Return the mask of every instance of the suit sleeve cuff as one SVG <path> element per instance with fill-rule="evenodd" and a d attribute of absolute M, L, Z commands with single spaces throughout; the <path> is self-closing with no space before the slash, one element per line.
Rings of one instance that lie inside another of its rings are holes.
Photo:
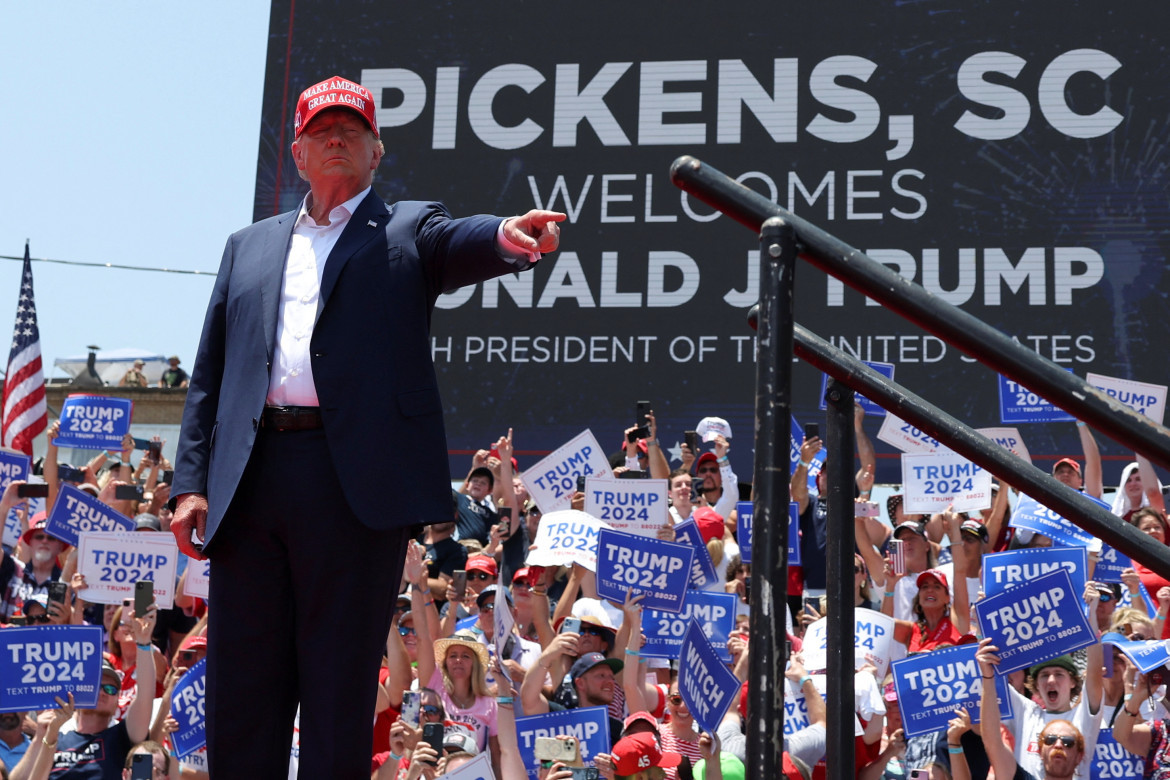
<path fill-rule="evenodd" d="M 531 252 L 518 246 L 506 238 L 503 229 L 505 220 L 501 220 L 496 233 L 496 241 L 497 251 L 503 260 L 514 266 L 519 271 L 526 270 L 534 265 L 543 256 L 538 252 Z"/>

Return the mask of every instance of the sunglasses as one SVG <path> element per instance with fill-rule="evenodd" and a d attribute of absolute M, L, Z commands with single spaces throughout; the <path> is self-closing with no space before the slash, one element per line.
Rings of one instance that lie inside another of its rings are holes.
<path fill-rule="evenodd" d="M 41 623 L 50 623 L 50 618 L 48 614 L 43 614 L 34 616 L 30 615 L 26 615 L 26 623 L 30 624 Z"/>
<path fill-rule="evenodd" d="M 712 474 L 719 473 L 719 468 L 703 468 L 696 471 L 697 474 L 701 475 L 708 474 Z"/>
<path fill-rule="evenodd" d="M 1075 736 L 1048 734 L 1044 736 L 1043 741 L 1044 745 L 1049 746 L 1055 745 L 1058 741 L 1066 748 L 1072 748 L 1076 744 L 1076 740 Z"/>
<path fill-rule="evenodd" d="M 404 636 L 413 635 L 417 632 L 413 627 L 399 626 L 398 630 L 401 636 L 406 637 Z"/>
<path fill-rule="evenodd" d="M 494 612 L 494 602 L 490 602 L 492 603 L 487 603 L 480 607 L 481 612 Z"/>
<path fill-rule="evenodd" d="M 864 571 L 865 570 L 861 567 L 857 566 L 856 565 L 854 569 L 855 573 L 863 573 Z"/>
<path fill-rule="evenodd" d="M 492 575 L 485 572 L 467 572 L 467 576 L 469 580 L 487 580 L 492 578 Z"/>
<path fill-rule="evenodd" d="M 586 635 L 586 634 L 598 637 L 605 637 L 606 633 L 604 630 L 594 627 L 583 625 L 580 630 L 580 635 Z"/>
<path fill-rule="evenodd" d="M 441 714 L 440 708 L 436 705 L 422 705 L 421 710 L 422 714 L 425 715 L 436 716 Z"/>
<path fill-rule="evenodd" d="M 683 702 L 681 695 L 676 694 L 668 696 L 669 703 L 675 706 L 681 705 Z"/>
<path fill-rule="evenodd" d="M 195 659 L 196 655 L 195 651 L 187 650 L 189 651 L 180 651 L 178 654 L 178 658 L 183 661 L 191 661 Z"/>
<path fill-rule="evenodd" d="M 517 581 L 514 581 L 512 585 L 513 590 L 519 589 L 524 590 L 528 590 L 532 588 L 531 583 L 525 580 L 521 580 Z"/>
<path fill-rule="evenodd" d="M 100 687 L 101 692 L 110 695 L 118 695 L 120 688 L 116 685 L 107 683 L 103 683 Z"/>
<path fill-rule="evenodd" d="M 1108 603 L 1112 601 L 1113 597 L 1112 593 L 1104 592 L 1099 592 L 1099 603 Z"/>

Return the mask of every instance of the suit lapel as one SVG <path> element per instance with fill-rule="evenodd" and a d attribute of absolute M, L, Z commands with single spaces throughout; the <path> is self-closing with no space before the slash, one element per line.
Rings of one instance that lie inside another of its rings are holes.
<path fill-rule="evenodd" d="M 385 204 L 372 189 L 367 196 L 361 201 L 325 262 L 321 285 L 320 305 L 318 309 L 318 317 L 326 305 L 331 294 L 344 267 L 357 252 L 375 237 L 384 233 L 385 225 L 389 217 L 389 211 Z"/>
<path fill-rule="evenodd" d="M 282 286 L 284 270 L 296 218 L 299 209 L 279 215 L 268 234 L 260 261 L 263 266 L 260 270 L 261 311 L 266 341 L 267 356 L 270 363 L 273 358 L 278 309 Z"/>

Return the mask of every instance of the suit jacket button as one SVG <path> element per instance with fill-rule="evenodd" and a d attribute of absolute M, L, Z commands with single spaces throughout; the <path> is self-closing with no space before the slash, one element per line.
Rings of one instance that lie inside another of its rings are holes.
<path fill-rule="evenodd" d="M 253 418 L 252 421 L 254 431 L 255 433 L 258 429 L 258 424 L 259 422 L 257 418 Z"/>

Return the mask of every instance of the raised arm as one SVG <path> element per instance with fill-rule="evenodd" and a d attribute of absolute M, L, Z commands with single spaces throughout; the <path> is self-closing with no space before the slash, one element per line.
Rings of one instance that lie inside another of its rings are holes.
<path fill-rule="evenodd" d="M 996 778 L 1012 778 L 1016 772 L 1017 764 L 1013 751 L 1005 745 L 1000 733 L 1001 721 L 995 683 L 996 670 L 1000 660 L 996 648 L 989 639 L 982 639 L 976 654 L 976 659 L 981 676 L 981 696 L 980 701 L 981 737 Z"/>
<path fill-rule="evenodd" d="M 1146 674 L 1138 673 L 1133 683 L 1134 689 L 1126 694 L 1134 694 L 1121 702 L 1122 710 L 1118 712 L 1113 724 L 1113 733 L 1117 742 L 1136 755 L 1143 757 L 1148 755 L 1152 742 L 1152 727 L 1142 719 L 1140 707 L 1140 692 L 1150 693 Z"/>
<path fill-rule="evenodd" d="M 654 479 L 668 479 L 670 471 L 669 464 L 658 439 L 658 430 L 655 416 L 651 411 L 646 417 L 650 433 L 650 438 L 646 440 L 650 477 Z"/>
<path fill-rule="evenodd" d="M 146 740 L 149 735 L 155 690 L 156 672 L 155 651 L 151 643 L 151 639 L 157 619 L 157 607 L 152 605 L 143 617 L 135 615 L 132 622 L 132 628 L 136 644 L 136 676 L 139 681 L 137 693 L 125 716 L 127 734 L 133 744 Z"/>
<path fill-rule="evenodd" d="M 1141 479 L 1143 490 L 1148 500 L 1149 504 L 1165 516 L 1165 501 L 1160 489 L 1159 481 L 1151 462 L 1142 455 L 1135 453 Z"/>
<path fill-rule="evenodd" d="M 790 499 L 798 503 L 798 510 L 802 515 L 809 503 L 808 480 L 808 470 L 812 460 L 823 446 L 819 437 L 813 437 L 803 442 L 800 449 L 800 460 L 790 479 Z"/>
<path fill-rule="evenodd" d="M 1102 498 L 1103 491 L 1102 462 L 1098 446 L 1090 428 L 1083 421 L 1077 421 L 1076 425 L 1082 448 L 1085 464 L 1083 486 L 1086 494 L 1098 499 Z"/>
<path fill-rule="evenodd" d="M 951 620 L 961 634 L 970 634 L 970 597 L 966 582 L 966 551 L 961 539 L 961 522 L 958 516 L 953 510 L 953 506 L 949 506 L 946 512 L 942 514 L 944 529 L 950 540 L 953 564 L 952 569 L 952 582 L 953 594 L 951 606 Z"/>

